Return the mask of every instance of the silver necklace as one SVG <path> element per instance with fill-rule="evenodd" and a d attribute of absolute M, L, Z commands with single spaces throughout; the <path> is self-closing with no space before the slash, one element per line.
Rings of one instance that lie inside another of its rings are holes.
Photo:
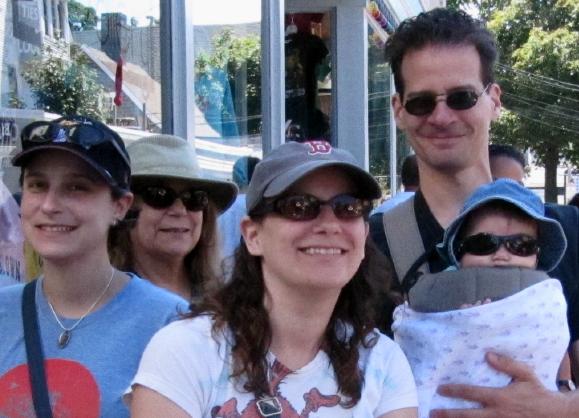
<path fill-rule="evenodd" d="M 107 284 L 103 291 L 83 315 L 70 327 L 65 327 L 59 318 L 53 306 L 47 298 L 47 302 L 56 321 L 62 330 L 57 340 L 59 349 L 64 349 L 69 343 L 71 339 L 72 335 L 72 331 L 77 328 L 80 324 L 92 311 L 101 300 L 104 296 L 110 287 L 115 275 L 115 270 L 113 266 L 111 273 L 111 275 Z"/>

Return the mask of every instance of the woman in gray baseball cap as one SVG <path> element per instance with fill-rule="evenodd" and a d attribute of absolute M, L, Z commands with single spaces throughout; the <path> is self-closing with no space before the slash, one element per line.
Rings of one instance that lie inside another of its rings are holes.
<path fill-rule="evenodd" d="M 142 138 L 128 145 L 127 150 L 131 159 L 131 189 L 135 196 L 135 202 L 126 220 L 121 223 L 112 236 L 110 247 L 113 260 L 119 268 L 134 272 L 160 286 L 180 295 L 188 300 L 199 297 L 206 287 L 216 282 L 219 259 L 219 250 L 216 231 L 216 216 L 232 204 L 238 192 L 234 183 L 209 179 L 202 176 L 194 146 L 182 138 L 170 135 L 155 135 Z"/>
<path fill-rule="evenodd" d="M 332 147 L 327 142 L 314 141 L 303 143 L 286 143 L 270 153 L 256 167 L 247 194 L 248 217 L 243 219 L 241 226 L 244 243 L 237 249 L 231 281 L 208 297 L 185 319 L 160 331 L 148 346 L 133 384 L 131 415 L 138 418 L 168 415 L 175 417 L 200 417 L 233 416 L 278 417 L 306 416 L 315 411 L 317 417 L 358 417 L 405 418 L 416 417 L 417 398 L 411 371 L 401 350 L 394 342 L 374 329 L 371 310 L 373 293 L 369 281 L 369 268 L 375 254 L 366 243 L 371 202 L 380 196 L 380 190 L 374 178 L 359 167 L 350 153 Z"/>

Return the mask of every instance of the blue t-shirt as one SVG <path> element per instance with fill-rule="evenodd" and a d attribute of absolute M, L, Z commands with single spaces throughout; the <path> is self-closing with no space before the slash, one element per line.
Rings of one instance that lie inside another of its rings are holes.
<path fill-rule="evenodd" d="M 105 305 L 89 315 L 73 330 L 69 344 L 62 349 L 58 347 L 58 338 L 62 331 L 52 313 L 42 290 L 41 279 L 36 285 L 36 299 L 38 319 L 45 358 L 45 367 L 54 416 L 120 418 L 129 416 L 129 411 L 122 401 L 122 396 L 135 374 L 143 351 L 153 334 L 162 327 L 178 317 L 178 312 L 186 312 L 188 304 L 185 300 L 134 275 L 127 285 Z M 22 284 L 0 289 L 0 417 L 34 416 L 29 382 L 21 312 Z M 66 328 L 71 327 L 77 320 L 60 318 Z"/>

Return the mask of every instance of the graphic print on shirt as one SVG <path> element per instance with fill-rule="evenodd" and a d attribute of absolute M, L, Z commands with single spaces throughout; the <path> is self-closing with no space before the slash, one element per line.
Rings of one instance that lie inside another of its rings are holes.
<path fill-rule="evenodd" d="M 50 401 L 54 417 L 96 418 L 100 417 L 100 395 L 98 386 L 96 381 L 88 369 L 78 362 L 64 359 L 47 359 L 45 363 L 45 371 L 47 378 Z M 21 418 L 35 417 L 27 364 L 22 364 L 13 368 L 0 377 L 0 417 Z"/>
<path fill-rule="evenodd" d="M 309 418 L 311 412 L 316 412 L 321 408 L 330 408 L 339 404 L 341 398 L 337 395 L 322 395 L 317 388 L 312 388 L 302 396 L 306 402 L 304 408 L 299 414 L 292 405 L 280 392 L 279 387 L 282 380 L 292 371 L 276 360 L 275 360 L 271 367 L 273 378 L 270 384 L 272 392 L 281 405 L 282 411 L 281 418 Z M 238 412 L 237 398 L 231 398 L 221 406 L 217 406 L 212 409 L 211 414 L 212 418 L 263 418 L 257 408 L 255 399 L 248 403 L 246 407 L 240 412 Z"/>

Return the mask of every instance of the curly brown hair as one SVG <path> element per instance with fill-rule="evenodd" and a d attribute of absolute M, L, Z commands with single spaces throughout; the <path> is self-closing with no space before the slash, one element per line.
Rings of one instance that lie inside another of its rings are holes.
<path fill-rule="evenodd" d="M 239 381 L 242 376 L 246 378 L 243 389 L 260 397 L 269 392 L 267 355 L 272 339 L 272 332 L 268 314 L 263 302 L 265 291 L 261 257 L 251 255 L 243 242 L 237 249 L 234 258 L 234 265 L 231 279 L 225 286 L 206 296 L 200 304 L 191 306 L 191 311 L 186 317 L 195 317 L 201 315 L 209 315 L 214 319 L 213 331 L 214 339 L 219 335 L 231 335 L 231 341 L 227 342 L 232 346 L 233 368 L 231 378 Z M 360 346 L 368 348 L 375 345 L 378 335 L 375 331 L 374 310 L 376 306 L 375 295 L 385 292 L 383 288 L 388 287 L 390 276 L 375 269 L 383 264 L 374 260 L 383 256 L 369 239 L 365 247 L 365 257 L 354 276 L 342 290 L 325 331 L 322 349 L 327 353 L 335 373 L 339 391 L 349 399 L 341 404 L 345 407 L 352 407 L 360 400 L 363 383 L 363 376 L 358 366 Z M 372 277 L 379 275 L 381 280 Z M 231 333 L 223 333 L 226 329 Z"/>

